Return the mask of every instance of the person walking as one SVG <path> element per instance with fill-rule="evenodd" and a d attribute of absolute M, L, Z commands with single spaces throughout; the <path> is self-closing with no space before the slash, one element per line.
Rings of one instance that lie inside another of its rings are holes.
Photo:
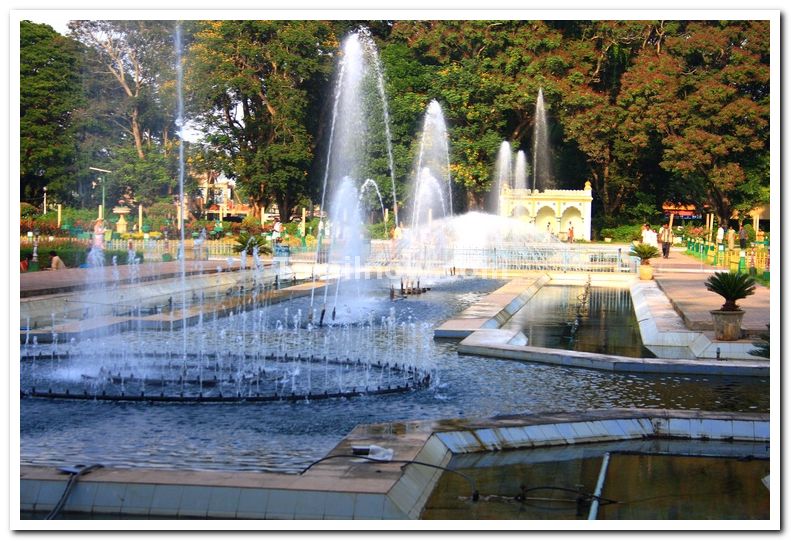
<path fill-rule="evenodd" d="M 569 228 L 567 236 L 567 239 L 569 243 L 573 243 L 574 241 L 574 230 L 573 225 L 569 227 Z"/>
<path fill-rule="evenodd" d="M 740 249 L 745 250 L 747 246 L 747 241 L 748 237 L 746 229 L 745 229 L 743 224 L 740 224 L 738 235 L 740 245 Z"/>
<path fill-rule="evenodd" d="M 736 231 L 732 228 L 734 227 L 729 227 L 727 233 L 727 238 L 728 250 L 733 250 L 735 246 L 735 239 Z"/>
<path fill-rule="evenodd" d="M 650 244 L 650 229 L 647 223 L 646 223 L 642 226 L 641 233 L 641 240 L 643 244 Z"/>
<path fill-rule="evenodd" d="M 663 258 L 668 259 L 671 245 L 672 245 L 673 237 L 672 231 L 669 228 L 669 224 L 666 223 L 662 228 L 659 235 L 659 240 L 662 245 L 662 250 Z"/>

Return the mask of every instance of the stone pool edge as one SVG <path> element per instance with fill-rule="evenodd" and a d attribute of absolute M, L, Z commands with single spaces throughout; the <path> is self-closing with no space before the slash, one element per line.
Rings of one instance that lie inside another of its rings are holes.
<path fill-rule="evenodd" d="M 453 455 L 638 439 L 669 438 L 708 440 L 769 442 L 770 429 L 769 414 L 726 413 L 677 410 L 613 409 L 506 416 L 495 418 L 405 422 L 358 426 L 326 456 L 350 455 L 352 445 L 374 444 L 393 449 L 395 461 L 419 461 L 428 465 L 403 465 L 399 462 L 373 463 L 345 457 L 320 462 L 301 475 L 297 474 L 104 468 L 89 473 L 78 482 L 64 507 L 65 512 L 149 519 L 322 520 L 391 520 L 418 519 L 443 471 L 432 466 L 446 466 Z M 51 467 L 21 466 L 19 512 L 47 512 L 55 506 L 67 485 L 67 477 Z M 18 529 L 37 529 L 37 520 L 17 522 Z"/>
<path fill-rule="evenodd" d="M 638 358 L 527 346 L 527 339 L 521 331 L 502 329 L 507 320 L 528 302 L 542 286 L 550 282 L 573 282 L 581 279 L 568 274 L 557 275 L 548 273 L 537 276 L 512 280 L 457 316 L 446 321 L 435 329 L 434 338 L 452 338 L 461 339 L 457 349 L 460 354 L 465 354 L 616 372 L 730 376 L 745 377 L 770 377 L 769 362 L 746 354 L 754 347 L 751 341 L 716 342 L 705 331 L 690 331 L 684 326 L 682 318 L 676 313 L 667 297 L 654 282 L 628 280 L 643 344 L 657 354 L 657 358 Z M 611 277 L 596 277 L 597 282 L 609 282 Z M 718 349 L 722 360 L 716 359 Z M 687 354 L 696 358 L 684 358 Z M 617 282 L 624 283 L 621 277 Z"/>

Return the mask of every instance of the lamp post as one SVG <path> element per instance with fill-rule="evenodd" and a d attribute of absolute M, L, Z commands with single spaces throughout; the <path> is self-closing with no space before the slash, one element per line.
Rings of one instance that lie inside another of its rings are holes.
<path fill-rule="evenodd" d="M 43 189 L 44 194 L 43 203 L 43 214 L 45 215 L 47 212 L 47 189 L 46 185 Z"/>
<path fill-rule="evenodd" d="M 102 184 L 102 203 L 101 210 L 99 218 L 104 220 L 105 200 L 105 194 L 106 192 L 105 187 L 105 183 L 101 177 L 97 177 L 98 181 Z M 91 170 L 110 174 L 114 172 L 111 171 L 94 167 L 89 167 L 89 170 Z"/>

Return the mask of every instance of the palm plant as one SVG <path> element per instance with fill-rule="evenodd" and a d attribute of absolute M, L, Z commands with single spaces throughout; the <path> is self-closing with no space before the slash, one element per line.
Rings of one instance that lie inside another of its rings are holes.
<path fill-rule="evenodd" d="M 639 243 L 632 246 L 629 255 L 640 259 L 641 265 L 650 265 L 650 259 L 659 257 L 660 253 L 657 247 L 649 244 Z"/>
<path fill-rule="evenodd" d="M 246 231 L 242 231 L 235 239 L 237 244 L 234 247 L 234 251 L 238 253 L 245 252 L 251 254 L 255 246 L 258 246 L 258 254 L 270 254 L 272 251 L 266 238 L 262 235 L 253 235 Z"/>
<path fill-rule="evenodd" d="M 706 289 L 718 294 L 724 298 L 725 302 L 720 309 L 722 311 L 739 311 L 736 301 L 751 295 L 755 293 L 755 281 L 749 274 L 734 272 L 718 272 L 709 277 L 705 283 Z"/>

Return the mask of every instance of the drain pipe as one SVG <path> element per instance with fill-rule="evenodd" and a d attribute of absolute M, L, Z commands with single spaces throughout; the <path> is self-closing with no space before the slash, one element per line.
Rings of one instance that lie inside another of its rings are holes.
<path fill-rule="evenodd" d="M 588 516 L 588 520 L 596 520 L 598 512 L 600 499 L 606 476 L 610 458 L 610 453 L 606 452 L 604 455 L 596 487 L 594 492 L 590 510 Z"/>
<path fill-rule="evenodd" d="M 95 464 L 90 466 L 79 465 L 72 467 L 63 467 L 58 469 L 62 472 L 70 474 L 65 490 L 60 499 L 50 512 L 45 518 L 45 520 L 51 520 L 55 519 L 62 509 L 66 502 L 72 490 L 81 476 L 104 466 L 100 464 Z"/>

